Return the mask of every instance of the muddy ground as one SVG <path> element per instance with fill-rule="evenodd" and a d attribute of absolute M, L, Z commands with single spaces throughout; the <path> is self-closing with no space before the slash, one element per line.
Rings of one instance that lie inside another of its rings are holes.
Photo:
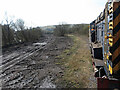
<path fill-rule="evenodd" d="M 13 46 L 8 48 L 4 48 L 3 51 L 2 59 L 2 63 L 0 66 L 2 69 L 2 71 L 0 75 L 0 79 L 2 80 L 2 84 L 1 87 L 6 89 L 7 87 L 8 89 L 13 88 L 17 89 L 20 88 L 32 88 L 30 89 L 37 88 L 35 89 L 44 88 L 66 88 L 66 85 L 64 85 L 58 82 L 56 82 L 56 80 L 60 80 L 60 82 L 64 82 L 65 81 L 61 81 L 61 78 L 64 77 L 65 68 L 58 64 L 58 62 L 62 59 L 63 61 L 65 57 L 58 57 L 63 54 L 64 51 L 70 49 L 74 46 L 74 42 L 72 38 L 65 36 L 67 37 L 58 37 L 51 35 L 47 35 L 47 33 L 44 37 L 40 37 L 42 38 L 38 41 L 32 43 L 32 42 L 22 44 Z M 89 82 L 87 86 L 85 87 L 90 88 L 95 88 L 94 83 L 95 85 L 96 81 L 93 75 L 93 73 L 92 71 L 88 71 L 91 72 L 89 76 Z M 89 47 L 87 39 L 84 39 L 85 43 L 82 47 L 86 45 L 85 49 L 89 50 Z M 72 54 L 69 54 L 68 52 L 67 57 L 70 57 Z M 82 56 L 83 55 L 80 55 L 80 59 Z M 79 60 L 78 58 L 78 62 L 79 64 Z M 71 85 L 67 85 L 70 86 L 71 88 Z M 82 50 L 81 48 L 79 49 Z M 73 53 L 74 55 L 74 52 L 72 52 Z M 72 59 L 74 59 L 73 57 Z M 86 68 L 88 68 L 87 66 Z M 81 75 L 80 73 L 79 75 Z"/>
<path fill-rule="evenodd" d="M 72 39 L 68 37 L 56 37 L 52 35 L 45 35 L 45 37 L 42 37 L 42 40 L 32 43 L 26 43 L 19 45 L 15 45 L 15 46 L 4 49 L 3 48 L 2 64 L 0 67 L 2 67 L 2 71 L 0 77 L 1 80 L 2 78 L 2 88 L 56 88 L 57 86 L 57 84 L 53 81 L 58 77 L 59 77 L 63 75 L 63 71 L 61 67 L 56 64 L 57 60 L 59 60 L 58 56 L 66 49 L 69 49 L 72 45 Z"/>

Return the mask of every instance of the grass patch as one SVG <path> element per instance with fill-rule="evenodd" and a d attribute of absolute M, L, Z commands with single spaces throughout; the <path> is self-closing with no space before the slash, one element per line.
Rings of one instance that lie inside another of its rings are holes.
<path fill-rule="evenodd" d="M 86 39 L 88 37 L 84 36 L 68 35 L 68 36 L 72 38 L 74 43 L 72 47 L 71 48 L 64 51 L 63 52 L 60 56 L 57 57 L 61 58 L 58 62 L 57 64 L 61 65 L 61 67 L 64 67 L 64 73 L 63 73 L 64 75 L 56 81 L 59 83 L 64 87 L 69 88 L 84 88 L 88 87 L 90 75 L 92 71 L 92 67 L 91 62 L 92 64 L 90 53 Z"/>

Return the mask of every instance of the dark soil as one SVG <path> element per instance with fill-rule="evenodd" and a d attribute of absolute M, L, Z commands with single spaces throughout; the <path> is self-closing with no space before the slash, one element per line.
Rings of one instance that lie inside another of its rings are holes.
<path fill-rule="evenodd" d="M 3 51 L 2 69 L 2 73 L 0 76 L 0 77 L 2 80 L 2 87 L 5 88 L 43 88 L 56 88 L 57 86 L 54 82 L 55 79 L 61 75 L 62 75 L 63 70 L 55 63 L 60 59 L 56 57 L 58 56 L 66 49 L 70 48 L 72 45 L 72 39 L 68 37 L 56 37 L 52 35 L 46 35 L 46 36 L 42 38 L 43 39 L 39 41 L 36 43 L 40 43 L 44 42 L 48 44 L 42 45 L 38 45 L 36 46 L 29 42 L 30 43 L 24 43 L 19 45 L 15 45 L 8 48 L 4 48 Z"/>

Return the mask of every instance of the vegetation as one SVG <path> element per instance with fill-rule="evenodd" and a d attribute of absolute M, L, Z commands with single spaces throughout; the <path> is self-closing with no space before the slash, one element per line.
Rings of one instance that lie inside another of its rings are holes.
<path fill-rule="evenodd" d="M 72 34 L 70 33 L 81 35 L 88 35 L 89 26 L 88 28 L 89 25 L 87 24 L 62 24 L 60 25 L 56 25 L 55 29 L 54 30 L 54 34 L 57 36 L 65 36 L 65 34 Z"/>
<path fill-rule="evenodd" d="M 41 35 L 42 37 L 42 32 L 40 28 L 39 27 L 27 29 L 25 29 L 24 21 L 21 19 L 17 19 L 15 23 L 14 22 L 8 23 L 7 21 L 7 24 L 2 25 L 2 45 L 3 47 L 15 44 L 26 42 L 34 42 L 36 40 L 40 39 Z"/>
<path fill-rule="evenodd" d="M 92 65 L 91 67 L 92 62 L 91 59 L 92 61 L 90 54 L 90 52 L 86 44 L 87 37 L 85 36 L 69 35 L 74 41 L 74 45 L 69 49 L 65 50 L 61 56 L 57 56 L 60 58 L 62 58 L 55 64 L 58 64 L 62 66 L 63 68 L 64 66 L 64 70 L 63 77 L 58 79 L 58 80 L 55 81 L 61 84 L 65 87 L 70 88 L 85 88 L 89 87 L 89 81 L 90 83 L 89 77 L 90 79 L 90 75 L 92 72 Z"/>
<path fill-rule="evenodd" d="M 64 69 L 63 76 L 60 78 L 56 80 L 56 82 L 61 84 L 65 87 L 70 88 L 85 88 L 89 87 L 89 84 L 90 80 L 89 80 L 92 69 L 91 63 L 92 64 L 89 48 L 88 50 L 87 44 L 86 41 L 87 43 L 88 27 L 90 25 L 86 24 L 59 24 L 61 25 L 56 25 L 54 31 L 53 30 L 49 31 L 50 30 L 46 31 L 44 29 L 44 33 L 50 34 L 52 33 L 57 36 L 63 36 L 67 35 L 73 39 L 73 46 L 69 49 L 65 50 L 58 58 L 60 58 L 60 60 L 55 64 L 58 64 L 65 68 Z M 26 29 L 24 23 L 25 22 L 21 19 L 17 19 L 15 23 L 12 20 L 10 21 L 6 19 L 7 24 L 2 25 L 2 45 L 3 47 L 7 46 L 21 43 L 26 42 L 34 42 L 35 40 L 39 40 L 42 35 L 43 37 L 43 33 L 41 29 L 41 28 L 38 27 L 34 28 Z"/>
<path fill-rule="evenodd" d="M 24 20 L 20 19 L 17 19 L 14 23 L 14 20 L 9 18 L 8 17 L 6 13 L 5 20 L 6 24 L 2 25 L 2 46 L 7 46 L 12 45 L 18 43 L 28 42 L 32 42 L 39 39 L 43 34 L 41 33 L 43 33 L 41 29 L 42 28 L 37 27 L 35 28 L 31 28 L 29 29 L 25 28 L 25 25 Z M 80 34 L 84 35 L 88 35 L 88 24 L 62 24 L 58 25 L 55 25 L 53 29 L 53 26 L 51 29 L 49 25 L 49 27 L 46 27 L 47 31 L 44 30 L 44 33 L 50 34 L 52 33 L 57 36 L 65 36 L 67 34 L 75 34 L 82 35 Z"/>
<path fill-rule="evenodd" d="M 69 25 L 65 24 L 60 24 L 62 25 L 56 25 L 54 31 L 54 35 L 59 36 L 65 36 L 66 33 L 67 35 L 67 30 L 69 29 Z"/>
<path fill-rule="evenodd" d="M 88 26 L 90 25 L 86 24 L 73 24 L 69 30 L 68 33 L 73 33 L 79 35 L 88 35 L 89 32 L 87 31 L 89 31 L 89 27 Z"/>

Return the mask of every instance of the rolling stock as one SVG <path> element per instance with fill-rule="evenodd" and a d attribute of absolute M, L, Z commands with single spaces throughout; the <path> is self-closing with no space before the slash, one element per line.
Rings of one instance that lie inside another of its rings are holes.
<path fill-rule="evenodd" d="M 94 21 L 90 23 L 89 34 L 90 47 L 92 56 L 94 69 L 95 73 L 95 77 L 97 77 L 98 84 L 98 88 L 119 88 L 120 90 L 120 0 L 111 0 L 106 3 L 105 8 L 100 14 Z"/>

